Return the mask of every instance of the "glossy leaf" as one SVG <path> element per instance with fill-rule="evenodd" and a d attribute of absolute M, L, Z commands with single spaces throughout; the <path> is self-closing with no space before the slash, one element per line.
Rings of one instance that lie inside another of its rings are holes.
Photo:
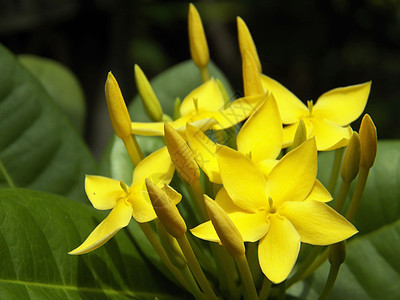
<path fill-rule="evenodd" d="M 32 55 L 19 55 L 18 59 L 22 65 L 30 71 L 40 82 L 46 91 L 57 104 L 63 113 L 67 116 L 71 123 L 77 130 L 79 133 L 83 134 L 85 117 L 85 101 L 83 91 L 78 81 L 72 72 L 67 67 L 56 61 L 49 59 Z"/>
<path fill-rule="evenodd" d="M 142 255 L 126 230 L 122 230 L 102 247 L 88 254 L 80 256 L 71 256 L 66 253 L 81 243 L 99 222 L 104 218 L 105 214 L 85 205 L 67 199 L 62 197 L 35 191 L 20 189 L 0 189 L 0 252 L 1 256 L 0 265 L 0 299 L 152 299 L 156 296 L 162 299 L 182 299 L 185 295 L 171 282 L 162 275 L 148 263 L 142 259 Z"/>
<path fill-rule="evenodd" d="M 0 103 L 0 186 L 15 186 L 47 191 L 63 195 L 86 202 L 83 186 L 84 174 L 95 171 L 94 159 L 66 118 L 60 111 L 53 100 L 34 76 L 24 68 L 8 50 L 0 45 Z"/>

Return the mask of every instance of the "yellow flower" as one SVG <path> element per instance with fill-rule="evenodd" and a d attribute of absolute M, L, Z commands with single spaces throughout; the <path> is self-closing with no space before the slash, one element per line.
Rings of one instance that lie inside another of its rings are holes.
<path fill-rule="evenodd" d="M 318 151 L 324 151 L 336 149 L 347 145 L 352 133 L 352 130 L 349 124 L 356 120 L 364 110 L 370 91 L 371 82 L 333 89 L 321 95 L 314 106 L 313 101 L 308 101 L 308 107 L 303 104 L 297 97 L 278 82 L 267 76 L 263 75 L 261 79 L 264 89 L 274 94 L 282 118 L 282 122 L 288 126 L 284 128 L 283 143 L 285 147 L 291 145 L 299 122 L 302 118 L 306 126 L 307 134 L 308 139 L 315 136 Z"/>
<path fill-rule="evenodd" d="M 347 239 L 357 232 L 353 225 L 326 204 L 324 203 L 332 199 L 325 189 L 316 188 L 317 160 L 317 151 L 314 139 L 310 139 L 284 156 L 266 177 L 254 162 L 241 153 L 222 145 L 217 152 L 217 157 L 224 187 L 218 194 L 216 198 L 217 203 L 225 210 L 240 232 L 245 242 L 258 242 L 258 255 L 260 266 L 264 274 L 274 283 L 279 283 L 286 279 L 296 262 L 301 242 L 317 245 L 329 245 Z M 191 230 L 194 235 L 205 240 L 220 242 L 211 222 L 206 222 Z"/>
<path fill-rule="evenodd" d="M 282 123 L 279 114 L 278 108 L 274 97 L 270 94 L 262 105 L 260 105 L 246 121 L 239 132 L 236 141 L 238 151 L 244 154 L 257 163 L 258 167 L 267 171 L 271 169 L 277 163 L 276 159 L 280 152 L 282 147 Z M 189 124 L 186 128 L 186 137 L 191 148 L 195 155 L 194 157 L 199 165 L 208 176 L 210 181 L 216 183 L 221 183 L 218 164 L 216 156 L 216 151 L 217 147 L 201 130 Z"/>
<path fill-rule="evenodd" d="M 217 83 L 214 79 L 210 79 L 201 85 L 186 96 L 180 107 L 180 113 L 181 117 L 169 123 L 174 128 L 183 134 L 187 123 L 190 123 L 204 131 L 211 128 L 215 130 L 220 130 L 228 128 L 243 120 L 248 117 L 261 102 L 264 96 L 258 96 L 246 97 L 238 99 L 233 102 L 226 108 L 224 98 L 219 88 Z M 164 122 L 132 122 L 132 134 L 136 134 L 148 136 L 164 136 Z"/>
<path fill-rule="evenodd" d="M 140 162 L 134 169 L 132 183 L 131 187 L 127 187 L 123 182 L 100 176 L 86 176 L 85 183 L 85 188 L 87 196 L 95 208 L 101 210 L 105 210 L 112 209 L 110 213 L 93 231 L 81 245 L 68 253 L 74 255 L 87 253 L 100 247 L 116 234 L 121 229 L 128 225 L 132 217 L 137 221 L 141 223 L 148 222 L 157 218 L 149 198 L 145 184 L 145 179 L 148 178 L 160 188 L 171 181 L 174 171 L 173 165 L 166 147 L 164 147 L 153 153 Z M 179 203 L 181 196 L 176 193 L 173 198 L 173 203 Z"/>

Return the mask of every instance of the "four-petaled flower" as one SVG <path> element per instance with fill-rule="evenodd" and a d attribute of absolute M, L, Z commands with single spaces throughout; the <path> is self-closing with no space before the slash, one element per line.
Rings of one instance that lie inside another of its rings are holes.
<path fill-rule="evenodd" d="M 282 85 L 273 79 L 263 74 L 261 80 L 265 90 L 273 93 L 277 102 L 281 116 L 283 124 L 288 125 L 284 128 L 283 141 L 284 148 L 292 144 L 297 127 L 301 118 L 304 122 L 306 127 L 308 138 L 315 137 L 318 151 L 324 151 L 333 150 L 347 145 L 352 133 L 352 130 L 349 124 L 356 120 L 364 110 L 370 91 L 371 82 L 333 89 L 321 95 L 314 106 L 313 101 L 308 101 L 308 107 L 291 92 Z"/>
<path fill-rule="evenodd" d="M 70 254 L 83 254 L 91 251 L 101 246 L 116 234 L 121 229 L 128 225 L 132 217 L 140 223 L 149 222 L 157 217 L 155 213 L 147 192 L 145 184 L 146 177 L 160 188 L 171 181 L 175 169 L 165 146 L 141 161 L 136 167 L 133 173 L 132 184 L 129 188 L 121 181 L 116 180 L 100 176 L 86 176 L 85 183 L 85 188 L 87 196 L 95 208 L 101 210 L 105 210 L 112 209 L 109 215 L 100 223 L 80 246 L 68 253 Z M 181 196 L 172 190 L 168 191 L 175 204 L 179 203 Z"/>
<path fill-rule="evenodd" d="M 240 232 L 245 242 L 258 242 L 258 254 L 260 266 L 264 274 L 274 283 L 280 283 L 286 279 L 296 262 L 301 242 L 317 245 L 329 245 L 346 239 L 358 232 L 352 224 L 325 203 L 332 199 L 329 193 L 324 189 L 316 188 L 317 160 L 317 151 L 314 137 L 284 156 L 267 176 L 247 157 L 241 153 L 222 145 L 217 152 L 217 157 L 224 187 L 218 194 L 216 198 L 217 203 L 226 211 Z M 219 239 L 210 221 L 198 226 L 191 230 L 194 235 L 205 240 L 219 242 Z"/>

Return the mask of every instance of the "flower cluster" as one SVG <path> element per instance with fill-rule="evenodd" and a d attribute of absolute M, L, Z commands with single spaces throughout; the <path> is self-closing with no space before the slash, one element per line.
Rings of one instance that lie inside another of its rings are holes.
<path fill-rule="evenodd" d="M 123 97 L 114 76 L 109 72 L 106 84 L 106 97 L 112 125 L 117 136 L 122 139 L 134 166 L 132 183 L 130 187 L 121 181 L 99 176 L 87 176 L 85 182 L 87 196 L 96 209 L 112 210 L 106 219 L 98 225 L 85 241 L 69 254 L 83 254 L 94 250 L 105 243 L 134 218 L 179 284 L 197 299 L 240 299 L 242 294 L 251 299 L 266 299 L 284 280 L 288 286 L 309 276 L 327 257 L 336 271 L 344 259 L 344 241 L 358 232 L 350 222 L 356 212 L 369 171 L 373 164 L 376 152 L 376 130 L 369 115 L 364 115 L 359 134 L 348 125 L 363 113 L 370 91 L 370 82 L 331 90 L 320 96 L 314 104 L 310 99 L 306 105 L 280 83 L 263 74 L 256 48 L 247 26 L 241 18 L 237 19 L 239 44 L 242 62 L 244 96 L 231 102 L 222 83 L 217 79 L 211 78 L 208 71 L 209 55 L 207 43 L 200 17 L 195 7 L 189 6 L 189 34 L 191 57 L 200 71 L 203 83 L 186 96 L 176 107 L 174 116 L 165 115 L 152 88 L 141 68 L 135 66 L 136 83 L 147 113 L 153 122 L 145 123 L 131 122 Z M 318 151 L 335 151 L 335 159 L 328 190 L 317 178 Z M 177 206 L 187 204 L 197 218 L 197 225 L 190 229 L 190 233 L 200 239 L 213 242 L 209 247 L 192 247 L 193 241 L 189 242 L 186 222 Z M 164 136 L 166 146 L 144 158 L 134 135 Z M 191 190 L 192 197 L 182 199 L 180 192 L 169 186 L 176 170 L 177 175 Z M 217 270 L 201 265 L 197 259 L 200 251 L 209 252 L 215 257 Z M 326 247 L 316 247 L 293 272 L 299 253 L 301 243 Z M 357 177 L 356 191 L 347 211 L 346 218 L 341 215 L 350 184 Z M 342 179 L 339 193 L 332 205 L 326 204 L 332 200 L 339 172 Z M 157 235 L 148 223 L 157 219 Z M 334 282 L 329 279 L 323 294 L 327 294 Z M 346 146 L 346 151 L 342 162 L 342 155 Z"/>

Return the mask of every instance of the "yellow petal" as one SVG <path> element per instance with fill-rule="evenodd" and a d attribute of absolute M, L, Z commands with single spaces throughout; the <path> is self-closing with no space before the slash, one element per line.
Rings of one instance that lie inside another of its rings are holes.
<path fill-rule="evenodd" d="M 267 95 L 261 95 L 263 96 L 257 95 L 259 96 L 252 96 L 240 98 L 232 102 L 230 106 L 223 110 L 214 113 L 213 118 L 219 123 L 213 127 L 217 130 L 225 129 L 231 127 L 249 117 L 255 110 L 259 106 L 265 101 Z"/>
<path fill-rule="evenodd" d="M 272 170 L 277 164 L 279 161 L 280 160 L 271 159 L 267 159 L 262 161 L 261 161 L 258 163 L 257 164 L 258 167 L 265 176 L 268 177 L 269 174 Z"/>
<path fill-rule="evenodd" d="M 328 202 L 332 200 L 332 197 L 328 190 L 325 188 L 319 180 L 316 180 L 314 185 L 311 191 L 305 200 L 305 201 L 312 200 L 323 202 Z"/>
<path fill-rule="evenodd" d="M 238 212 L 230 213 L 229 216 L 232 221 L 235 225 L 241 234 L 244 242 L 255 242 L 259 240 L 266 235 L 268 231 L 270 226 L 266 219 L 266 215 L 265 210 L 257 213 L 250 213 Z"/>
<path fill-rule="evenodd" d="M 140 223 L 144 223 L 149 222 L 157 218 L 157 216 L 151 203 L 145 184 L 138 186 L 140 185 L 135 185 L 129 197 L 129 201 L 131 202 L 133 208 L 132 215 L 135 220 Z"/>
<path fill-rule="evenodd" d="M 116 204 L 117 200 L 125 196 L 125 193 L 121 187 L 119 181 L 105 177 L 99 176 L 95 176 L 87 175 L 85 179 L 85 190 L 87 195 L 93 206 L 97 209 L 101 210 L 105 210 L 113 208 Z"/>
<path fill-rule="evenodd" d="M 264 90 L 268 92 L 273 94 L 276 100 L 282 120 L 283 124 L 292 124 L 300 120 L 300 118 L 309 114 L 308 108 L 304 105 L 302 101 L 298 99 L 295 95 L 278 82 L 268 76 L 262 75 L 261 80 Z"/>
<path fill-rule="evenodd" d="M 142 188 L 144 188 L 144 181 L 146 178 L 150 178 L 152 182 L 161 188 L 164 184 L 168 184 L 172 179 L 173 174 L 175 169 L 172 162 L 166 147 L 162 147 L 162 148 L 151 154 L 145 158 L 138 164 L 134 170 L 133 174 L 132 187 L 138 185 Z"/>
<path fill-rule="evenodd" d="M 214 242 L 217 242 L 221 244 L 221 242 L 219 238 L 211 221 L 207 221 L 207 222 L 201 224 L 194 228 L 190 230 L 193 235 L 201 239 Z"/>
<path fill-rule="evenodd" d="M 280 209 L 279 213 L 286 216 L 297 230 L 301 237 L 301 241 L 307 243 L 315 245 L 329 245 L 347 239 L 357 233 L 356 228 L 348 221 L 325 203 L 311 200 L 310 201 L 300 202 L 286 202 Z"/>
<path fill-rule="evenodd" d="M 237 206 L 250 212 L 257 212 L 261 208 L 266 207 L 268 204 L 265 192 L 266 191 L 267 183 L 264 176 L 254 163 L 243 154 L 225 146 L 218 146 L 217 151 L 217 158 L 219 165 L 222 182 L 228 194 Z"/>
<path fill-rule="evenodd" d="M 98 225 L 88 237 L 80 246 L 73 250 L 68 253 L 74 255 L 87 253 L 96 249 L 101 246 L 105 243 L 117 233 L 121 228 L 126 227 L 129 223 L 131 219 L 132 215 L 132 208 L 128 201 L 120 200 L 115 206 L 108 216 Z"/>
<path fill-rule="evenodd" d="M 191 92 L 183 101 L 180 107 L 180 112 L 182 116 L 184 116 L 192 112 L 214 111 L 218 111 L 224 107 L 224 101 L 223 96 L 219 89 L 218 85 L 214 79 L 210 79 Z"/>
<path fill-rule="evenodd" d="M 222 187 L 218 192 L 216 196 L 215 200 L 222 209 L 229 214 L 230 213 L 236 212 L 240 212 L 247 213 L 248 211 L 242 209 L 235 205 L 231 198 L 229 196 L 224 187 Z"/>
<path fill-rule="evenodd" d="M 270 215 L 270 227 L 268 232 L 264 238 L 259 242 L 258 253 L 259 261 L 261 269 L 265 276 L 274 283 L 277 284 L 285 280 L 290 273 L 296 261 L 300 247 L 300 237 L 296 230 L 290 221 L 275 214 Z"/>
<path fill-rule="evenodd" d="M 364 109 L 370 92 L 371 82 L 366 82 L 366 83 L 333 89 L 320 96 L 313 108 L 313 115 L 330 120 L 342 126 L 348 125 L 360 116 Z"/>
<path fill-rule="evenodd" d="M 238 151 L 245 153 L 251 153 L 252 160 L 256 162 L 267 159 L 275 159 L 280 153 L 282 145 L 282 124 L 277 105 L 273 95 L 270 95 L 266 101 L 251 115 L 241 129 L 237 137 L 237 143 Z"/>
<path fill-rule="evenodd" d="M 206 173 L 210 181 L 216 183 L 222 183 L 221 178 L 219 172 L 219 168 L 218 163 L 216 157 L 216 146 L 201 130 L 189 124 L 186 127 L 186 137 L 189 145 L 193 153 L 196 161 L 204 172 Z"/>
<path fill-rule="evenodd" d="M 318 151 L 327 151 L 336 149 L 347 145 L 350 139 L 352 134 L 352 130 L 349 126 L 345 127 L 342 127 L 333 122 L 326 119 L 313 118 L 312 121 L 314 128 L 314 133 Z"/>
<path fill-rule="evenodd" d="M 273 203 L 277 206 L 286 201 L 303 201 L 310 192 L 315 182 L 317 171 L 317 152 L 314 139 L 309 139 L 298 147 L 286 154 L 272 170 L 268 176 L 267 191 L 267 195 L 272 198 Z"/>

